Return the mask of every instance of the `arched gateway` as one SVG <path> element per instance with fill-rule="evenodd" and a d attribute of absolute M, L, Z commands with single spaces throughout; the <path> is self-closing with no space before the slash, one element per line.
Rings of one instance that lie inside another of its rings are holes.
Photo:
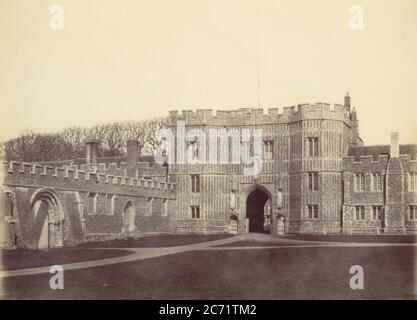
<path fill-rule="evenodd" d="M 271 229 L 272 219 L 272 215 L 271 198 L 268 191 L 263 188 L 259 187 L 255 187 L 248 195 L 246 201 L 246 215 L 247 229 L 249 232 L 262 233 L 269 233 Z"/>
<path fill-rule="evenodd" d="M 127 233 L 133 232 L 135 229 L 135 216 L 136 214 L 134 205 L 133 205 L 132 201 L 129 200 L 126 204 L 123 213 L 123 223 L 122 232 Z"/>
<path fill-rule="evenodd" d="M 64 217 L 62 207 L 54 190 L 50 189 L 42 189 L 35 193 L 31 201 L 31 206 L 33 214 L 35 227 L 37 231 L 34 235 L 37 235 L 37 247 L 40 249 L 54 248 L 63 246 L 63 225 Z"/>

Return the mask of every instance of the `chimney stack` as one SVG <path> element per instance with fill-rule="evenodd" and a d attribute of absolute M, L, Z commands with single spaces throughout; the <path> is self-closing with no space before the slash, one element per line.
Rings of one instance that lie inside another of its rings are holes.
<path fill-rule="evenodd" d="M 128 140 L 127 143 L 127 167 L 128 169 L 132 169 L 136 168 L 139 158 L 138 143 L 136 140 Z"/>
<path fill-rule="evenodd" d="M 86 149 L 86 163 L 89 164 L 96 164 L 97 162 L 99 145 L 99 141 L 95 139 L 89 139 L 85 141 Z"/>
<path fill-rule="evenodd" d="M 350 112 L 351 106 L 351 100 L 349 94 L 349 92 L 347 92 L 345 97 L 344 98 L 344 104 L 345 108 L 347 108 Z"/>
<path fill-rule="evenodd" d="M 395 132 L 391 133 L 390 152 L 390 157 L 393 158 L 398 158 L 400 153 L 399 150 L 399 136 L 398 132 Z"/>

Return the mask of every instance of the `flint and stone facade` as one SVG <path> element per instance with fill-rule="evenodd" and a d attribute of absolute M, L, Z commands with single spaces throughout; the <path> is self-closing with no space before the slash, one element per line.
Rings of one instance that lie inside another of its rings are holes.
<path fill-rule="evenodd" d="M 263 218 L 270 220 L 270 226 L 264 229 L 275 233 L 294 232 L 397 233 L 416 232 L 417 176 L 417 145 L 399 145 L 399 134 L 392 134 L 390 145 L 364 147 L 358 129 L 359 123 L 355 109 L 351 108 L 350 97 L 346 94 L 344 105 L 332 105 L 321 103 L 313 105 L 304 104 L 284 109 L 282 114 L 276 109 L 269 109 L 266 115 L 262 109 L 245 108 L 232 111 L 217 111 L 215 115 L 212 110 L 184 111 L 180 114 L 174 110 L 169 117 L 169 126 L 178 139 L 179 124 L 185 124 L 185 148 L 199 140 L 192 133 L 193 129 L 200 129 L 206 137 L 202 151 L 209 155 L 210 131 L 237 129 L 241 135 L 243 129 L 260 129 L 262 133 L 262 170 L 257 175 L 245 175 L 243 161 L 238 164 L 231 164 L 233 156 L 229 147 L 228 164 L 208 164 L 208 155 L 205 164 L 172 164 L 169 169 L 170 180 L 177 184 L 176 220 L 178 232 L 220 232 L 237 228 L 239 233 L 250 231 L 254 218 L 249 196 L 258 189 L 267 196 L 269 216 Z M 192 187 L 196 179 L 199 184 L 198 189 Z M 177 155 L 178 142 L 173 154 Z M 197 207 L 198 216 L 194 215 Z"/>
<path fill-rule="evenodd" d="M 177 230 L 184 232 L 199 230 L 206 232 L 225 230 L 230 223 L 230 215 L 237 214 L 239 233 L 249 230 L 250 219 L 247 219 L 247 197 L 256 189 L 262 190 L 271 201 L 271 230 L 277 230 L 277 222 L 284 222 L 287 231 L 300 232 L 316 228 L 342 226 L 343 194 L 343 157 L 347 155 L 350 147 L 363 145 L 358 133 L 358 121 L 355 110 L 350 108 L 350 97 L 346 96 L 345 105 L 332 105 L 321 103 L 311 105 L 305 104 L 287 108 L 280 114 L 277 109 L 269 109 L 266 115 L 262 109 L 239 109 L 235 111 L 218 111 L 214 115 L 212 110 L 184 111 L 180 114 L 171 111 L 169 118 L 169 127 L 175 132 L 179 122 L 185 122 L 186 131 L 193 129 L 200 129 L 209 137 L 211 129 L 261 130 L 263 148 L 261 173 L 254 175 L 244 175 L 244 164 L 212 164 L 174 164 L 169 167 L 170 181 L 177 184 Z M 200 184 L 199 192 L 192 192 L 192 180 L 194 175 L 198 176 Z M 199 219 L 192 218 L 192 207 L 199 207 Z M 188 134 L 186 144 L 194 138 Z M 210 149 L 207 137 L 205 150 Z"/>
<path fill-rule="evenodd" d="M 417 233 L 417 145 L 400 145 L 398 134 L 392 134 L 390 145 L 364 146 L 359 134 L 357 114 L 346 95 L 344 105 L 306 104 L 285 108 L 281 114 L 276 108 L 267 110 L 245 108 L 227 111 L 199 110 L 195 111 L 170 112 L 168 120 L 174 143 L 169 151 L 170 161 L 162 166 L 139 156 L 136 141 L 127 141 L 127 156 L 118 158 L 99 158 L 99 141 L 93 140 L 86 141 L 86 158 L 48 163 L 3 163 L 0 203 L 0 247 L 46 248 L 75 245 L 88 241 L 140 236 L 155 233 L 224 233 L 269 232 L 275 234 L 294 233 Z M 238 133 L 237 148 L 239 157 L 235 158 L 231 138 L 222 148 L 220 142 L 213 152 L 209 134 L 220 129 L 227 134 L 234 130 Z M 253 133 L 260 131 L 262 150 L 257 156 L 253 141 L 241 139 L 244 129 Z M 199 159 L 193 163 L 177 161 L 182 149 Z M 261 162 L 261 171 L 250 174 L 245 170 L 257 163 Z M 192 129 L 199 129 L 207 139 L 200 140 Z M 211 163 L 210 152 L 217 155 L 217 161 Z M 251 161 L 245 163 L 241 157 L 242 153 L 247 155 Z M 227 158 L 220 162 L 222 152 Z"/>

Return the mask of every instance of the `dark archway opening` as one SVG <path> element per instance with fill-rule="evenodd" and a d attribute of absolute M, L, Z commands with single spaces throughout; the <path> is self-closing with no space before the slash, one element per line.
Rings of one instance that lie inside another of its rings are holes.
<path fill-rule="evenodd" d="M 265 205 L 269 199 L 269 196 L 263 190 L 257 189 L 251 192 L 247 198 L 246 205 L 246 218 L 249 219 L 249 232 L 262 233 L 269 233 L 270 230 L 265 219 Z"/>
<path fill-rule="evenodd" d="M 132 202 L 130 200 L 126 203 L 125 208 L 123 214 L 123 223 L 122 232 L 127 232 L 129 233 L 134 231 L 135 229 L 135 208 Z"/>
<path fill-rule="evenodd" d="M 36 246 L 38 249 L 42 249 L 62 247 L 64 242 L 63 237 L 64 237 L 63 228 L 63 214 L 56 195 L 55 192 L 48 190 L 42 190 L 34 196 L 31 207 L 34 220 L 33 225 L 35 230 L 33 234 L 34 239 L 37 243 Z"/>

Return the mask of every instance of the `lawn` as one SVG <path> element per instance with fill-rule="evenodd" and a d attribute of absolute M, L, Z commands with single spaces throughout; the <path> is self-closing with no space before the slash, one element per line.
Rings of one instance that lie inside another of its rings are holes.
<path fill-rule="evenodd" d="M 417 243 L 417 235 L 359 235 L 335 234 L 322 235 L 318 234 L 287 234 L 283 238 L 291 240 L 319 241 L 338 242 L 349 242 L 372 243 Z"/>
<path fill-rule="evenodd" d="M 208 235 L 196 234 L 178 235 L 164 235 L 146 236 L 135 239 L 118 240 L 114 240 L 99 242 L 91 242 L 80 245 L 79 247 L 92 248 L 147 248 L 170 247 L 185 245 L 228 238 L 233 235 L 227 234 L 222 234 Z"/>
<path fill-rule="evenodd" d="M 79 299 L 205 299 L 386 299 L 416 299 L 416 280 L 414 276 L 416 247 L 397 247 L 335 248 L 331 247 L 295 248 L 270 248 L 238 250 L 195 251 L 138 261 L 85 269 L 65 271 L 65 290 L 49 290 L 49 274 L 8 278 L 4 279 L 4 298 Z M 349 286 L 350 275 L 349 268 L 353 265 L 360 265 L 364 268 L 365 290 L 351 290 Z"/>
<path fill-rule="evenodd" d="M 60 249 L 38 250 L 27 250 L 23 249 L 11 250 L 0 250 L 1 263 L 0 264 L 0 271 L 47 266 L 51 266 L 57 264 L 62 264 L 74 262 L 90 261 L 93 260 L 110 258 L 123 256 L 132 253 L 128 250 L 94 249 L 95 250 L 79 248 L 58 248 Z"/>
<path fill-rule="evenodd" d="M 268 242 L 260 241 L 242 240 L 244 241 L 238 241 L 221 245 L 215 246 L 218 247 L 273 247 L 278 246 L 276 247 L 289 246 L 298 246 L 301 244 L 296 242 L 295 243 L 275 241 L 276 242 L 272 241 Z M 310 245 L 307 243 L 305 243 L 305 245 Z M 312 246 L 315 243 L 311 243 Z"/>
<path fill-rule="evenodd" d="M 118 240 L 85 243 L 75 248 L 65 248 L 42 250 L 28 250 L 24 249 L 10 250 L 0 250 L 0 256 L 3 260 L 0 264 L 0 271 L 46 266 L 50 266 L 56 264 L 62 264 L 75 262 L 79 262 L 118 257 L 129 254 L 128 248 L 147 248 L 170 247 L 223 239 L 232 236 L 227 234 L 207 235 L 189 234 L 191 235 L 169 235 L 147 236 L 136 239 Z M 117 248 L 117 250 L 107 249 L 109 248 Z"/>

